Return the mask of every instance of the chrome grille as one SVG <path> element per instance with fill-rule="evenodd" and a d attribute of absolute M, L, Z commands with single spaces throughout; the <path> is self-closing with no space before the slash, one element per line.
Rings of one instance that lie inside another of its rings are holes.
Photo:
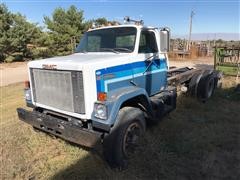
<path fill-rule="evenodd" d="M 85 113 L 84 98 L 83 83 L 82 72 L 76 71 L 65 71 L 53 70 L 35 69 L 31 69 L 31 74 L 33 91 L 34 101 L 38 103 L 66 111 L 78 113 Z"/>

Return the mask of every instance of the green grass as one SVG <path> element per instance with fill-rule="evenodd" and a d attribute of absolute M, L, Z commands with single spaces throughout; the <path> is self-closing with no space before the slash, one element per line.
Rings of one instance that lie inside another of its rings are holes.
<path fill-rule="evenodd" d="M 233 88 L 235 84 L 234 79 L 226 77 L 224 81 L 222 90 L 218 90 L 212 99 L 204 104 L 199 102 L 192 98 L 185 96 L 180 96 L 178 100 L 178 105 L 176 110 L 162 120 L 157 126 L 149 127 L 141 144 L 135 155 L 131 158 L 129 166 L 127 170 L 121 171 L 114 169 L 110 169 L 106 163 L 94 152 L 87 151 L 80 147 L 72 145 L 60 139 L 53 138 L 43 133 L 37 133 L 28 125 L 18 120 L 15 110 L 18 107 L 24 107 L 22 84 L 16 84 L 1 88 L 1 110 L 2 114 L 0 124 L 0 129 L 1 135 L 0 140 L 1 154 L 0 175 L 1 179 L 99 179 L 187 179 L 238 179 L 240 163 L 240 96 L 234 92 Z"/>
<path fill-rule="evenodd" d="M 237 74 L 238 67 L 234 66 L 217 66 L 217 70 L 220 70 L 221 71 L 226 75 L 236 76 Z"/>

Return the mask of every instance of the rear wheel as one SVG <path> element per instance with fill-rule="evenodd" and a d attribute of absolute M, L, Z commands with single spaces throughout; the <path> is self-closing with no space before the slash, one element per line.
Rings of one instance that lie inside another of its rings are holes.
<path fill-rule="evenodd" d="M 215 87 L 215 78 L 211 74 L 207 76 L 206 77 L 201 79 L 198 87 L 198 97 L 200 100 L 204 102 L 210 98 L 213 94 Z"/>
<path fill-rule="evenodd" d="M 145 121 L 143 112 L 140 109 L 132 107 L 123 107 L 119 112 L 117 118 L 117 124 L 114 125 L 114 127 L 111 132 L 104 140 L 103 146 L 104 150 L 104 155 L 109 164 L 113 167 L 117 167 L 124 168 L 127 166 L 129 157 L 135 152 L 136 148 L 139 144 L 139 141 L 145 131 Z"/>

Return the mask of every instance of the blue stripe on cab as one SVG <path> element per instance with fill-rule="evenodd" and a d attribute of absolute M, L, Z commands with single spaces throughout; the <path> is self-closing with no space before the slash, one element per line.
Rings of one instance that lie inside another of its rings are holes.
<path fill-rule="evenodd" d="M 167 75 L 166 77 L 167 67 L 166 60 L 164 59 L 156 59 L 146 71 L 147 68 L 151 62 L 152 61 L 140 61 L 138 62 L 121 65 L 106 68 L 102 69 L 96 71 L 96 78 L 97 92 L 107 92 L 112 90 L 118 88 L 131 85 L 130 81 L 133 80 L 134 84 L 135 83 L 140 87 L 142 87 L 146 89 L 149 94 L 150 95 L 156 93 L 161 89 L 159 88 L 165 87 L 167 82 Z"/>

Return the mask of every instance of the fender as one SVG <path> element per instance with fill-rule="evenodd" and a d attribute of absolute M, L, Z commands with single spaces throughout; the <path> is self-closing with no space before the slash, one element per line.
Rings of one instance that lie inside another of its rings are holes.
<path fill-rule="evenodd" d="M 104 120 L 99 119 L 94 116 L 94 114 L 92 114 L 92 121 L 93 127 L 95 127 L 103 129 L 109 131 L 112 126 L 116 123 L 116 118 L 121 107 L 123 103 L 135 97 L 142 95 L 146 97 L 148 105 L 151 107 L 147 92 L 146 91 L 145 89 L 134 86 L 127 86 L 129 87 L 124 87 L 111 91 L 108 92 L 107 97 L 108 95 L 107 101 L 102 104 L 105 104 L 107 106 L 108 114 L 108 119 Z"/>

